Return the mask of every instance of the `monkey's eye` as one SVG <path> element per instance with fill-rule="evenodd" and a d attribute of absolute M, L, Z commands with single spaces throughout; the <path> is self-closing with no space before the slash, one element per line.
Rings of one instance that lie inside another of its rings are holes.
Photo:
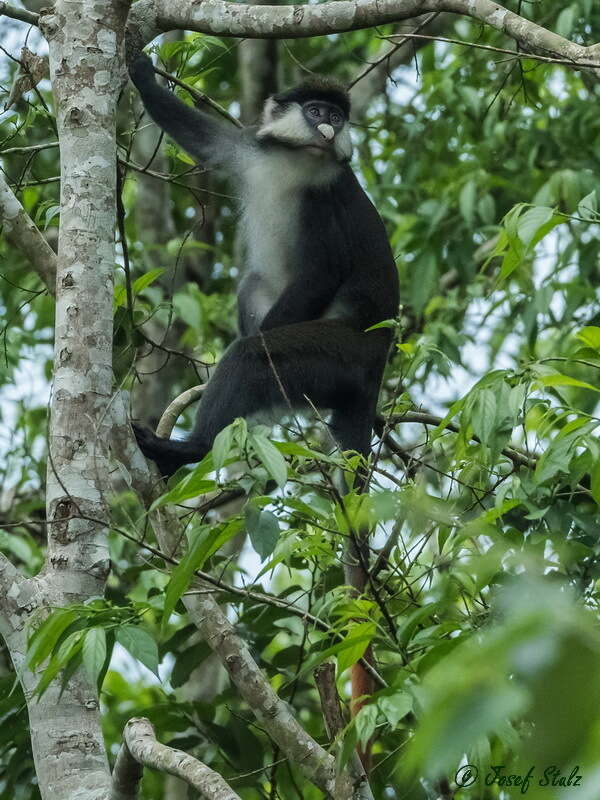
<path fill-rule="evenodd" d="M 330 115 L 330 121 L 332 125 L 337 126 L 341 124 L 342 123 L 342 119 L 341 115 L 336 112 L 332 112 Z"/>
<path fill-rule="evenodd" d="M 318 117 L 320 116 L 320 112 L 319 108 L 315 106 L 311 106 L 308 110 L 309 114 L 314 117 Z"/>

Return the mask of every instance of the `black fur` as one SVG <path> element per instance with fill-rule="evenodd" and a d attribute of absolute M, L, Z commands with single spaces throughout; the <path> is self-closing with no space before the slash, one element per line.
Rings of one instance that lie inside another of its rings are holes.
<path fill-rule="evenodd" d="M 283 105 L 294 102 L 302 104 L 311 100 L 322 100 L 337 105 L 349 119 L 351 105 L 349 96 L 343 85 L 334 79 L 321 76 L 315 76 L 306 80 L 293 89 L 274 95 L 274 99 L 278 104 Z"/>
<path fill-rule="evenodd" d="M 262 319 L 259 330 L 242 314 L 242 336 L 229 347 L 217 367 L 202 398 L 192 434 L 187 441 L 165 440 L 138 426 L 134 427 L 141 450 L 158 464 L 162 475 L 168 476 L 182 465 L 200 460 L 211 448 L 217 433 L 236 418 L 269 409 L 307 406 L 307 397 L 314 406 L 332 411 L 331 429 L 342 449 L 368 454 L 380 383 L 391 339 L 388 328 L 365 332 L 368 327 L 396 315 L 398 306 L 397 271 L 381 218 L 360 186 L 349 164 L 339 165 L 337 178 L 325 187 L 301 189 L 299 235 L 293 244 L 289 283 Z M 228 167 L 235 175 L 236 147 L 258 147 L 249 132 L 250 140 L 204 114 L 181 104 L 171 93 L 157 85 L 147 66 L 136 63 L 130 72 L 152 117 L 195 157 Z M 327 99 L 349 109 L 349 100 L 327 80 L 309 89 L 304 85 L 282 96 L 289 100 Z M 333 320 L 326 317 L 333 302 L 336 310 Z"/>

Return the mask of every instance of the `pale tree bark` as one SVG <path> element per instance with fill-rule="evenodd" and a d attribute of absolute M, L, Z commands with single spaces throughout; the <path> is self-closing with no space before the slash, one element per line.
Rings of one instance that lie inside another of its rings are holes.
<path fill-rule="evenodd" d="M 13 567 L 2 561 L 2 584 L 10 583 L 4 594 L 4 634 L 27 697 L 34 759 L 42 798 L 105 800 L 111 783 L 101 728 L 96 690 L 80 672 L 75 674 L 61 693 L 59 684 L 53 684 L 39 699 L 33 694 L 38 678 L 25 668 L 25 625 L 35 611 L 81 602 L 102 594 L 109 565 L 106 525 L 92 523 L 81 518 L 107 519 L 103 496 L 108 468 L 107 456 L 99 444 L 106 437 L 111 386 L 112 310 L 112 277 L 114 262 L 115 145 L 115 109 L 122 78 L 121 46 L 126 15 L 125 3 L 86 0 L 76 3 L 59 0 L 53 11 L 39 20 L 49 42 L 51 74 L 61 152 L 61 220 L 56 275 L 55 363 L 50 422 L 47 493 L 48 553 L 44 570 L 33 580 L 20 579 Z M 47 244 L 6 189 L 2 195 L 2 213 L 16 244 L 25 252 L 44 279 L 49 282 L 55 259 Z"/>
<path fill-rule="evenodd" d="M 0 223 L 2 227 L 2 231 L 8 242 L 25 256 L 38 274 L 51 294 L 55 294 L 56 268 L 56 256 L 54 252 L 12 191 L 6 181 L 4 175 L 0 172 Z"/>
<path fill-rule="evenodd" d="M 227 36 L 237 36 L 247 38 L 297 38 L 323 35 L 373 27 L 381 24 L 398 22 L 431 12 L 450 12 L 470 17 L 505 33 L 513 39 L 525 50 L 535 53 L 550 54 L 573 62 L 584 61 L 595 67 L 600 63 L 599 53 L 600 45 L 583 46 L 569 40 L 513 12 L 492 0 L 337 0 L 316 5 L 268 6 L 247 5 L 221 0 L 205 0 L 201 5 L 190 0 L 175 4 L 168 0 L 141 0 L 132 7 L 129 26 L 131 33 L 145 42 L 149 42 L 162 32 L 176 28 Z"/>
<path fill-rule="evenodd" d="M 6 2 L 0 2 L 0 16 L 5 15 L 13 19 L 36 25 L 38 24 L 38 14 L 28 10 L 14 6 Z"/>
<path fill-rule="evenodd" d="M 600 42 L 584 46 L 569 40 L 545 28 L 491 0 L 336 0 L 315 5 L 268 6 L 246 5 L 225 0 L 205 0 L 201 4 L 190 0 L 174 3 L 170 0 L 139 0 L 132 8 L 128 25 L 129 33 L 136 44 L 148 43 L 162 33 L 177 29 L 201 32 L 228 37 L 259 38 L 298 38 L 333 34 L 407 20 L 429 12 L 449 12 L 470 17 L 502 32 L 511 38 L 526 52 L 548 55 L 563 59 L 575 68 L 586 67 L 597 69 L 600 65 Z M 22 12 L 7 4 L 1 4 L 0 13 L 18 19 L 22 19 Z M 27 19 L 33 23 L 38 17 L 32 13 Z"/>
<path fill-rule="evenodd" d="M 127 5 L 117 0 L 83 0 L 77 3 L 59 0 L 52 11 L 40 19 L 49 44 L 50 66 L 61 155 L 61 213 L 56 291 L 55 356 L 48 444 L 47 515 L 49 536 L 46 568 L 40 579 L 49 606 L 60 606 L 102 595 L 109 568 L 106 524 L 92 523 L 80 517 L 107 520 L 104 494 L 108 463 L 102 444 L 108 434 L 108 411 L 112 382 L 112 320 L 116 168 L 115 113 L 122 73 L 121 44 Z M 72 677 L 61 696 L 58 684 L 51 687 L 40 700 L 29 705 L 34 760 L 43 797 L 106 797 L 109 775 L 95 689 L 80 672 Z"/>
<path fill-rule="evenodd" d="M 110 800 L 135 800 L 138 795 L 137 790 L 141 777 L 140 765 L 147 766 L 177 777 L 185 783 L 198 791 L 201 800 L 241 800 L 238 796 L 221 776 L 197 759 L 179 750 L 161 744 L 157 741 L 152 724 L 146 718 L 134 718 L 129 720 L 125 727 L 124 738 L 115 766 Z"/>

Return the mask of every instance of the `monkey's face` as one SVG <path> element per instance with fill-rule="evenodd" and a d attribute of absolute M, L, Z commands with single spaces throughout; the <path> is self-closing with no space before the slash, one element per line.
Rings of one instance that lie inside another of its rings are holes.
<path fill-rule="evenodd" d="M 289 147 L 302 149 L 318 158 L 329 158 L 341 162 L 349 161 L 352 154 L 352 147 L 347 116 L 337 104 L 319 98 L 309 99 L 301 103 L 284 99 L 280 101 L 272 97 L 266 101 L 261 125 L 257 133 L 257 140 L 262 141 L 270 141 Z"/>

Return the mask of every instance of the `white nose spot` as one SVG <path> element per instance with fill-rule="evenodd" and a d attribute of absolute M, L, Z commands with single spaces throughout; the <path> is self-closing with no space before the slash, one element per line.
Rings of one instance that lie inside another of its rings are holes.
<path fill-rule="evenodd" d="M 332 126 L 326 123 L 322 123 L 317 126 L 317 128 L 325 139 L 328 141 L 332 141 L 335 135 L 335 132 Z"/>

